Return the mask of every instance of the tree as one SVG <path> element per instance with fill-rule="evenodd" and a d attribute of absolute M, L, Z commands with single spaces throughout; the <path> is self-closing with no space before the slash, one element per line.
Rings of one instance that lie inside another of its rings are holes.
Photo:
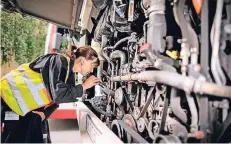
<path fill-rule="evenodd" d="M 15 59 L 18 64 L 26 63 L 31 61 L 37 57 L 43 54 L 45 46 L 45 42 L 47 30 L 47 23 L 43 21 L 27 16 L 22 16 L 21 14 L 17 13 L 10 13 L 3 11 L 1 13 L 1 65 L 4 64 L 8 63 L 12 55 L 14 55 Z"/>

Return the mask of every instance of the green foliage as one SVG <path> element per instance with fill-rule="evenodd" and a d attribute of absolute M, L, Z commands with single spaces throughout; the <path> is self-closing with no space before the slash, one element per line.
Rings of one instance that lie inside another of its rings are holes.
<path fill-rule="evenodd" d="M 68 47 L 68 42 L 66 37 L 64 36 L 66 35 L 63 35 L 61 44 L 60 49 L 60 53 L 64 53 L 67 49 Z"/>
<path fill-rule="evenodd" d="M 8 13 L 2 10 L 1 15 L 1 64 L 4 64 L 9 62 L 11 55 L 15 55 L 15 59 L 18 64 L 26 63 L 31 61 L 37 57 L 43 54 L 45 46 L 45 42 L 47 30 L 47 23 L 31 17 L 27 16 L 22 16 L 21 14 L 15 13 Z"/>

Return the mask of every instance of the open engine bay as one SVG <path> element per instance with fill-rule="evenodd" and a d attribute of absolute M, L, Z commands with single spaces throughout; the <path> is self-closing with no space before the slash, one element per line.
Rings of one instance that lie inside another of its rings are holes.
<path fill-rule="evenodd" d="M 101 10 L 99 15 L 95 21 L 95 26 L 91 34 L 93 40 L 101 43 L 101 61 L 100 66 L 97 70 L 97 76 L 101 78 L 101 84 L 95 87 L 95 96 L 91 102 L 96 111 L 100 113 L 100 117 L 113 132 L 125 142 L 129 143 L 134 142 L 152 142 L 157 143 L 168 142 L 230 142 L 228 135 L 231 131 L 230 125 L 231 119 L 230 107 L 231 89 L 231 63 L 231 1 L 223 0 L 165 0 L 125 0 L 101 1 L 93 0 L 94 6 Z"/>
<path fill-rule="evenodd" d="M 230 142 L 231 124 L 231 57 L 231 0 L 90 0 L 94 7 L 100 13 L 93 17 L 90 14 L 90 20 L 93 24 L 91 30 L 86 30 L 89 45 L 92 40 L 100 44 L 100 65 L 97 69 L 97 76 L 101 81 L 99 85 L 95 86 L 94 95 L 90 101 L 92 106 L 101 119 L 123 142 L 130 143 L 147 143 L 169 143 Z M 63 26 L 75 27 L 74 23 L 70 22 Z M 73 9 L 78 8 L 77 5 L 81 0 L 73 1 L 79 2 L 74 4 Z M 86 15 L 79 16 L 84 19 Z M 18 0 L 19 6 L 22 0 Z M 42 0 L 48 4 L 48 0 Z M 51 16 L 47 12 L 45 16 Z M 64 10 L 69 12 L 69 8 Z M 42 16 L 43 11 L 39 11 Z M 39 10 L 30 8 L 30 10 Z M 57 17 L 63 20 L 61 16 Z"/>

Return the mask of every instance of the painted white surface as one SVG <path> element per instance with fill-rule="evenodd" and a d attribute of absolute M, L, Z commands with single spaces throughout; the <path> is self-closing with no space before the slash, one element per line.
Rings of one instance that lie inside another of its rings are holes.
<path fill-rule="evenodd" d="M 49 120 L 49 124 L 51 137 L 52 143 L 81 143 L 80 132 L 78 130 L 77 120 Z"/>

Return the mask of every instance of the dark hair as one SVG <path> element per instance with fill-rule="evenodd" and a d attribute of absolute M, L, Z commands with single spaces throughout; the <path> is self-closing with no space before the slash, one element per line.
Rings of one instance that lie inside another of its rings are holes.
<path fill-rule="evenodd" d="M 75 57 L 78 58 L 81 56 L 87 59 L 88 60 L 95 60 L 93 59 L 97 58 L 97 61 L 95 62 L 97 67 L 98 65 L 99 67 L 99 62 L 100 64 L 97 52 L 92 48 L 89 46 L 83 46 L 78 48 L 77 49 L 75 53 Z"/>

